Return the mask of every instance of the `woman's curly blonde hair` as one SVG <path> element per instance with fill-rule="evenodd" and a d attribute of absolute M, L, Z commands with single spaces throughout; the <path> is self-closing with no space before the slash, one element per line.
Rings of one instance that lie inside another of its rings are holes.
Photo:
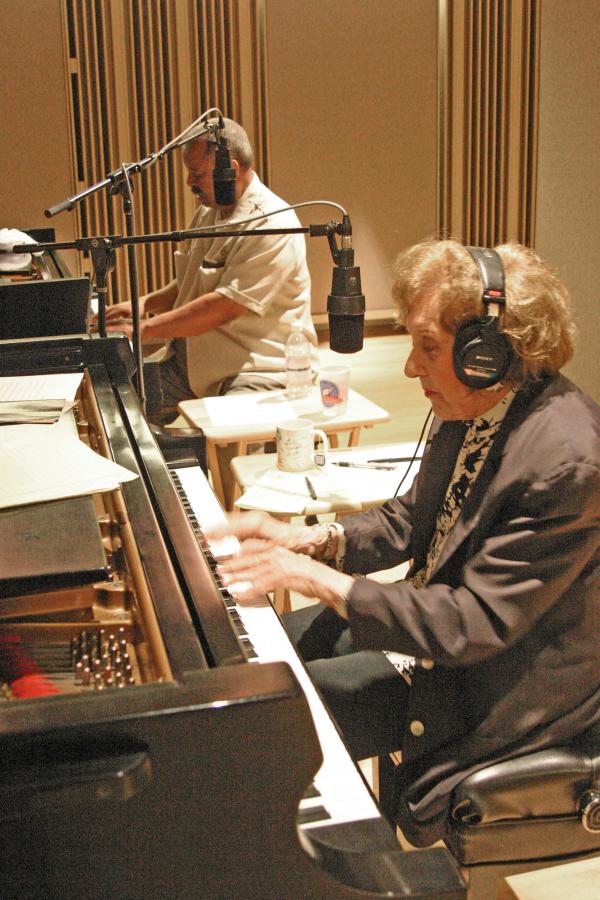
<path fill-rule="evenodd" d="M 495 247 L 502 260 L 505 276 L 506 307 L 501 316 L 501 328 L 514 348 L 514 357 L 504 381 L 513 383 L 539 378 L 542 374 L 558 372 L 573 355 L 576 330 L 568 291 L 556 273 L 531 248 L 512 242 Z M 405 323 L 407 315 L 420 298 L 434 294 L 440 299 L 440 325 L 454 334 L 461 322 L 472 317 L 484 315 L 481 278 L 476 263 L 462 244 L 453 240 L 426 240 L 400 253 L 394 264 L 392 292 L 400 323 Z"/>

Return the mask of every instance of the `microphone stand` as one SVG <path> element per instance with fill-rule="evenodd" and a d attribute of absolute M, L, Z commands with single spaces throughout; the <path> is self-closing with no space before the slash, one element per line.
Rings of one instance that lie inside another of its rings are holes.
<path fill-rule="evenodd" d="M 249 237 L 255 235 L 307 234 L 311 237 L 326 236 L 334 262 L 337 266 L 352 265 L 351 230 L 349 216 L 344 212 L 342 224 L 332 221 L 326 224 L 281 228 L 258 228 L 241 230 L 228 228 L 191 229 L 142 235 L 111 235 L 77 239 L 73 241 L 15 245 L 11 251 L 15 253 L 31 253 L 34 246 L 36 252 L 55 250 L 72 249 L 90 252 L 94 271 L 94 281 L 99 296 L 98 327 L 100 337 L 106 337 L 106 310 L 107 274 L 115 267 L 115 249 L 125 245 L 132 254 L 136 245 L 160 242 L 176 243 L 188 239 L 224 237 Z M 143 383 L 143 366 L 137 286 L 137 279 L 132 285 L 132 307 L 133 329 L 132 341 L 134 345 L 137 368 L 137 391 L 145 415 L 146 410 Z M 338 249 L 335 234 L 342 236 L 342 248 Z M 129 211 L 129 223 L 133 228 L 133 214 Z M 137 302 L 133 303 L 134 291 Z M 256 218 L 266 218 L 264 214 Z M 85 193 L 89 195 L 90 188 Z M 124 172 L 124 181 L 127 176 Z"/>
<path fill-rule="evenodd" d="M 131 173 L 139 173 L 172 150 L 198 138 L 203 134 L 214 129 L 215 125 L 208 125 L 201 131 L 196 130 L 191 137 L 185 137 L 188 132 L 196 127 L 206 114 L 204 114 L 180 135 L 160 150 L 134 163 L 126 163 L 103 179 L 44 211 L 46 217 L 50 218 L 65 210 L 72 211 L 78 203 L 100 190 L 107 189 L 110 195 L 119 195 L 121 199 L 127 236 L 130 240 L 119 239 L 121 243 L 127 243 L 130 300 L 132 308 L 132 343 L 136 366 L 136 386 L 142 409 L 146 413 L 146 400 L 143 370 L 143 354 L 141 338 L 139 302 L 139 286 L 135 245 L 135 224 L 133 194 L 130 178 Z M 107 274 L 115 268 L 115 247 L 119 245 L 113 237 L 95 237 L 79 241 L 63 243 L 59 246 L 88 250 L 91 255 L 94 274 L 94 283 L 98 297 L 98 324 L 100 337 L 106 337 L 105 317 L 108 288 Z M 43 249 L 51 249 L 52 245 L 46 244 Z M 53 248 L 58 249 L 59 244 L 55 244 Z"/>
<path fill-rule="evenodd" d="M 135 163 L 126 163 L 97 183 L 86 188 L 77 194 L 45 210 L 45 215 L 49 218 L 65 210 L 71 211 L 76 204 L 102 189 L 107 189 L 110 195 L 120 195 L 127 234 L 132 237 L 135 233 L 134 209 L 130 174 L 140 172 L 155 162 L 157 155 L 152 154 Z M 107 274 L 115 268 L 115 243 L 109 238 L 94 237 L 69 243 L 74 247 L 90 251 L 94 273 L 94 284 L 98 297 L 98 322 L 100 337 L 106 337 L 105 316 L 108 289 Z M 135 247 L 129 246 L 128 251 L 130 300 L 132 307 L 132 341 L 136 363 L 136 385 L 139 398 L 145 413 L 146 402 L 143 372 L 143 362 L 140 328 L 138 277 Z"/>

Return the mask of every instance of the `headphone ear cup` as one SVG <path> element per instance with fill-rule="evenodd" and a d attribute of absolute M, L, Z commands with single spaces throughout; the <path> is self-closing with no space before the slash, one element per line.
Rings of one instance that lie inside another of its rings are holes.
<path fill-rule="evenodd" d="M 462 383 L 473 389 L 491 388 L 503 379 L 510 365 L 512 354 L 511 346 L 505 335 L 498 331 L 498 319 L 494 317 L 475 318 L 462 322 L 457 330 L 453 347 L 453 362 L 455 374 Z"/>

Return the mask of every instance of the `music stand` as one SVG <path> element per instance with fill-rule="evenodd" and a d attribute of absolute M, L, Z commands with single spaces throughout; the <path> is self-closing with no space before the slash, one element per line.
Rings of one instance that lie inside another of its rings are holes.
<path fill-rule="evenodd" d="M 29 280 L 4 284 L 0 284 L 0 340 L 31 338 L 88 333 L 89 327 L 90 305 L 90 279 L 86 276 L 44 280 Z"/>

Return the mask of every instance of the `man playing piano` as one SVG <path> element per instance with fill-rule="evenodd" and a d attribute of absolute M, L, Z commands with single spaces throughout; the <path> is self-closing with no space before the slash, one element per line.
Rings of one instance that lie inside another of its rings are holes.
<path fill-rule="evenodd" d="M 177 405 L 182 400 L 254 390 L 267 390 L 285 386 L 285 347 L 293 322 L 300 321 L 313 349 L 313 370 L 317 361 L 317 341 L 310 309 L 310 278 L 306 262 L 305 237 L 301 234 L 189 239 L 182 250 L 174 251 L 175 278 L 162 288 L 140 298 L 141 339 L 147 342 L 164 341 L 164 346 L 147 360 L 146 388 L 149 420 L 164 426 L 177 417 Z M 235 171 L 235 203 L 224 207 L 216 202 L 213 176 L 216 144 L 208 131 L 184 146 L 183 159 L 188 172 L 187 183 L 200 204 L 189 228 L 231 224 L 238 230 L 301 227 L 292 209 L 267 219 L 268 215 L 289 205 L 263 185 L 253 167 L 253 151 L 245 130 L 233 120 L 224 118 L 224 136 L 230 146 L 231 166 Z M 121 320 L 132 315 L 130 302 L 111 305 L 106 312 L 107 330 L 131 332 L 131 326 Z M 224 483 L 230 485 L 229 460 L 224 453 L 219 462 Z M 237 223 L 251 218 L 255 220 L 237 227 Z M 151 376 L 158 366 L 159 378 Z M 265 219 L 255 218 L 264 212 Z"/>
<path fill-rule="evenodd" d="M 600 720 L 600 407 L 558 371 L 572 357 L 574 329 L 568 294 L 558 277 L 532 250 L 511 243 L 492 251 L 465 247 L 451 240 L 419 244 L 400 255 L 395 268 L 394 297 L 413 344 L 405 368 L 406 376 L 419 379 L 435 415 L 421 469 L 408 493 L 377 508 L 346 517 L 336 525 L 290 526 L 257 512 L 231 515 L 228 529 L 242 540 L 240 554 L 222 567 L 224 579 L 241 604 L 282 585 L 321 602 L 286 616 L 286 626 L 356 759 L 402 750 L 395 795 L 398 822 L 410 841 L 423 846 L 441 838 L 452 788 L 467 775 L 483 765 L 566 742 Z M 504 292 L 488 290 L 482 299 L 481 259 L 491 260 L 504 277 Z M 385 585 L 361 576 L 411 560 L 405 580 Z"/>

